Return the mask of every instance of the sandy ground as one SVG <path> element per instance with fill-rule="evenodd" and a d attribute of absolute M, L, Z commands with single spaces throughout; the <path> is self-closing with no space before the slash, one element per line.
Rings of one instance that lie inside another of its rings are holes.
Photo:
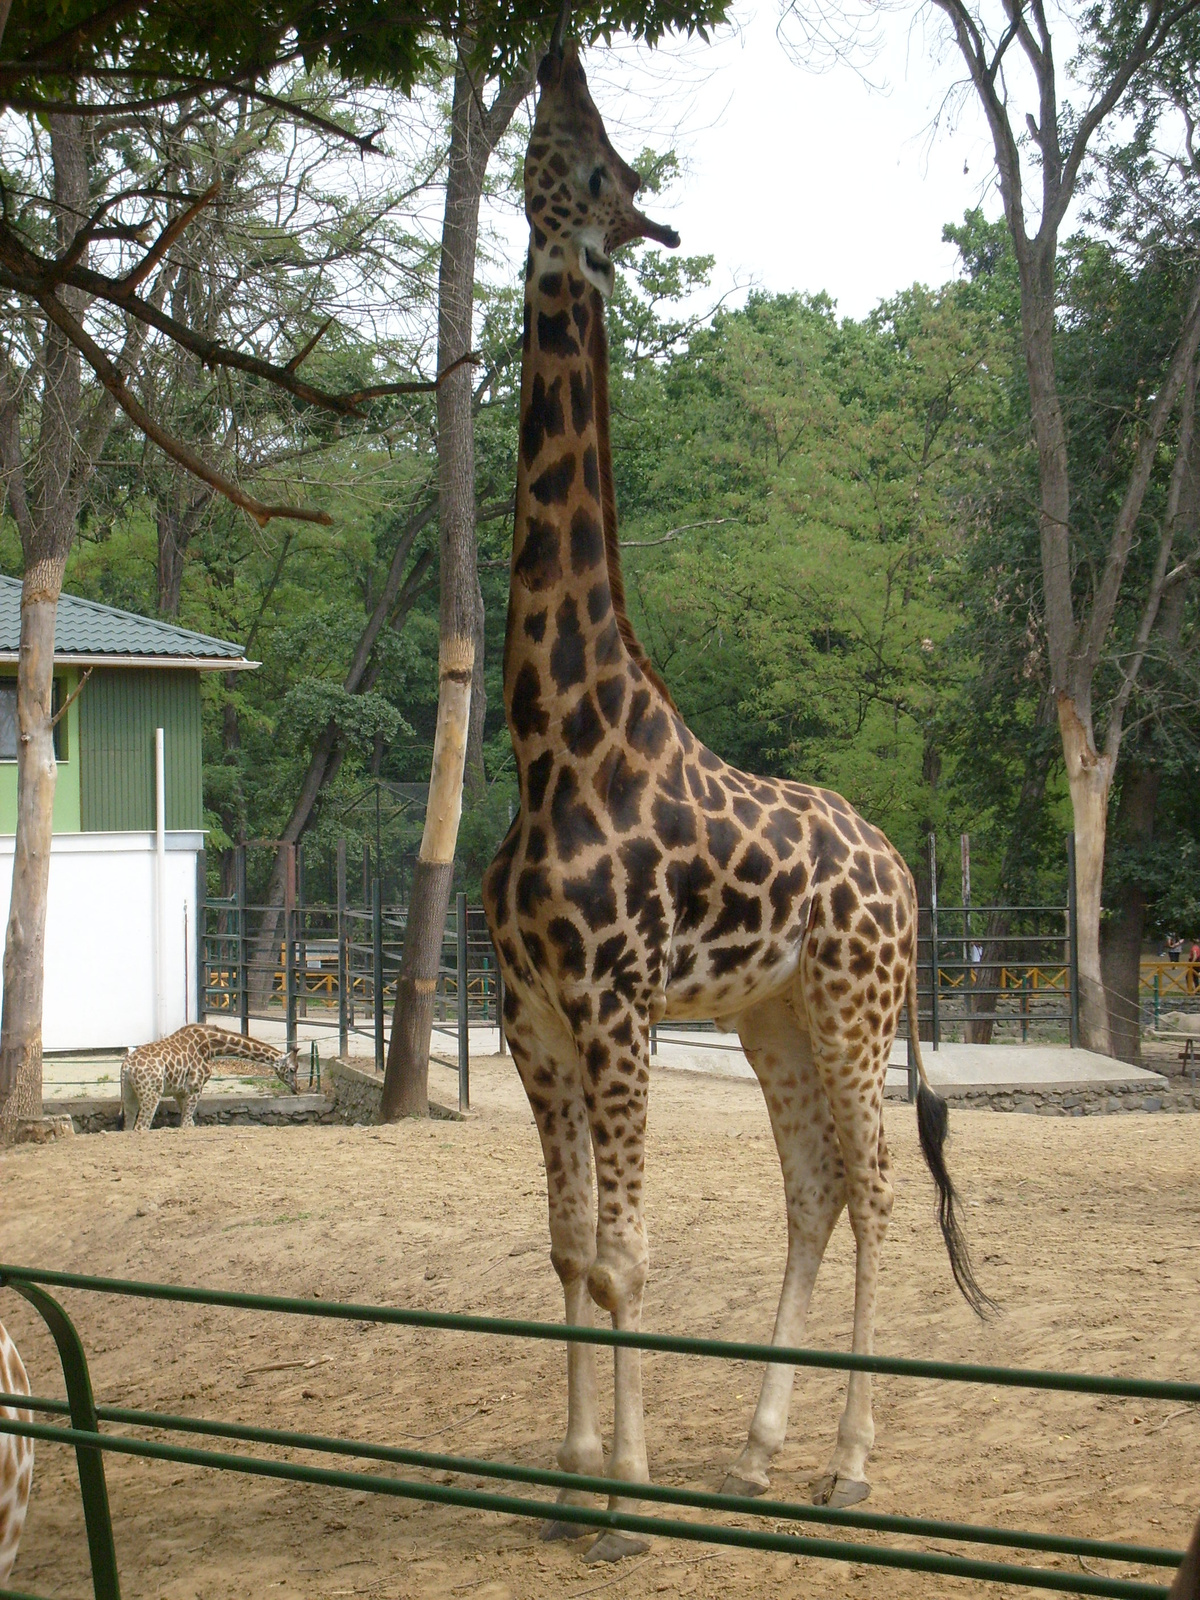
<path fill-rule="evenodd" d="M 87 1137 L 0 1153 L 0 1252 L 7 1260 L 120 1276 L 556 1320 L 562 1303 L 548 1257 L 540 1147 L 511 1066 L 497 1059 L 475 1067 L 470 1121 L 375 1128 L 230 1129 Z M 1196 1118 L 1140 1115 L 1073 1120 L 954 1112 L 950 1159 L 964 1193 L 977 1271 L 1005 1312 L 980 1326 L 954 1291 L 933 1218 L 933 1196 L 907 1106 L 888 1106 L 888 1135 L 899 1179 L 878 1304 L 878 1349 L 894 1354 L 1198 1379 L 1200 1168 Z M 228 1597 L 461 1596 L 479 1600 L 686 1595 L 917 1597 L 1028 1592 L 932 1577 L 656 1540 L 650 1554 L 612 1569 L 583 1566 L 580 1545 L 541 1545 L 528 1521 L 108 1456 L 108 1475 L 125 1596 L 182 1600 Z M 566 1411 L 561 1348 L 510 1341 L 69 1295 L 101 1400 L 551 1465 Z M 872 1508 L 1182 1547 L 1200 1498 L 1200 1409 L 888 1379 L 877 1379 Z M 644 1325 L 656 1330 L 758 1340 L 769 1335 L 784 1257 L 782 1198 L 775 1152 L 755 1085 L 660 1071 L 653 1086 L 647 1186 L 652 1262 Z M 715 1488 L 745 1435 L 759 1377 L 750 1367 L 659 1355 L 645 1360 L 650 1467 L 657 1481 Z M 44 1595 L 81 1597 L 90 1591 L 74 1461 L 61 1447 L 42 1446 L 15 1586 Z M 801 1374 L 773 1487 L 779 1498 L 802 1498 L 833 1444 L 843 1385 L 836 1374 Z M 851 1320 L 852 1238 L 840 1223 L 814 1296 L 809 1343 L 846 1348 Z M 56 1358 L 39 1322 L 13 1293 L 0 1301 L 39 1392 L 62 1393 Z"/>

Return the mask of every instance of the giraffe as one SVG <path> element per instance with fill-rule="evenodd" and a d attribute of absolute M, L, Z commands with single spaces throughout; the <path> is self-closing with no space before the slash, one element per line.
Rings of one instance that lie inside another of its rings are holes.
<path fill-rule="evenodd" d="M 277 1047 L 219 1028 L 196 1023 L 188 1024 L 164 1038 L 127 1051 L 121 1068 L 122 1126 L 133 1132 L 149 1132 L 161 1098 L 174 1098 L 180 1108 L 180 1128 L 194 1127 L 196 1106 L 212 1072 L 213 1060 L 224 1057 L 247 1059 L 269 1064 L 291 1092 L 296 1093 L 297 1065 L 296 1047 L 281 1053 Z"/>
<path fill-rule="evenodd" d="M 26 1515 L 33 1475 L 34 1443 L 32 1439 L 12 1434 L 0 1434 L 0 1585 L 5 1584 L 15 1564 Z M 4 1326 L 0 1322 L 0 1393 L 11 1395 L 30 1395 L 30 1387 L 26 1371 L 16 1347 Z M 31 1412 L 0 1404 L 0 1416 L 26 1423 L 31 1420 Z"/>
<path fill-rule="evenodd" d="M 614 288 L 613 249 L 639 237 L 676 247 L 678 235 L 634 209 L 638 178 L 611 147 L 573 43 L 544 58 L 524 179 L 530 246 L 526 269 L 519 455 L 503 686 L 521 793 L 520 810 L 485 877 L 483 899 L 506 986 L 505 1031 L 539 1131 L 546 1167 L 552 1264 L 563 1286 L 567 1322 L 590 1324 L 594 1301 L 619 1329 L 638 1329 L 649 1263 L 643 1200 L 649 1026 L 664 1018 L 711 1018 L 738 1034 L 764 1092 L 784 1178 L 789 1249 L 773 1341 L 799 1345 L 818 1265 L 841 1210 L 848 1207 L 857 1250 L 853 1351 L 871 1352 L 878 1264 L 893 1198 L 881 1110 L 886 1066 L 903 1006 L 916 1044 L 916 892 L 906 865 L 884 836 L 831 791 L 735 771 L 691 734 L 625 616 L 609 444 L 605 303 Z M 817 1502 L 847 1506 L 869 1493 L 864 1467 L 873 1441 L 869 1374 L 852 1373 L 831 1463 L 812 1489 Z M 977 1311 L 986 1302 L 973 1277 L 943 1156 L 947 1108 L 929 1088 L 922 1063 L 917 1113 L 923 1151 L 938 1186 L 941 1225 L 955 1278 Z M 785 1431 L 794 1370 L 768 1368 L 745 1446 L 725 1481 L 728 1492 L 761 1494 Z M 557 1458 L 564 1471 L 604 1472 L 593 1348 L 568 1345 L 568 1426 Z M 609 1476 L 634 1484 L 649 1481 L 638 1351 L 614 1350 L 614 1421 Z M 584 1559 L 615 1560 L 645 1545 L 615 1529 L 598 1536 Z M 580 1526 L 556 1518 L 544 1537 L 577 1537 Z M 637 1497 L 614 1497 L 613 1509 L 631 1509 Z"/>

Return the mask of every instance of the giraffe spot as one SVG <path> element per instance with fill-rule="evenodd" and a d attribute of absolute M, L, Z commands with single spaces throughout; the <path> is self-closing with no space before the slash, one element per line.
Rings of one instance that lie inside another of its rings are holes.
<path fill-rule="evenodd" d="M 752 841 L 747 847 L 735 868 L 735 876 L 739 881 L 758 885 L 766 881 L 773 869 L 773 863 L 766 853 L 757 843 Z"/>
<path fill-rule="evenodd" d="M 622 845 L 618 853 L 626 872 L 625 904 L 627 917 L 636 919 L 655 892 L 657 885 L 657 869 L 662 860 L 662 853 L 650 839 L 635 838 Z"/>
<path fill-rule="evenodd" d="M 661 793 L 674 800 L 687 801 L 688 795 L 683 776 L 683 757 L 681 751 L 676 751 L 665 769 L 658 774 L 657 787 Z"/>
<path fill-rule="evenodd" d="M 855 925 L 854 930 L 860 937 L 873 943 L 879 939 L 879 929 L 869 910 L 864 909 Z"/>
<path fill-rule="evenodd" d="M 587 605 L 589 620 L 594 625 L 599 624 L 612 609 L 611 594 L 607 578 L 603 578 L 589 589 L 587 596 Z"/>
<path fill-rule="evenodd" d="M 583 478 L 585 487 L 594 500 L 600 501 L 600 483 L 597 453 L 594 446 L 589 445 L 585 450 L 583 456 Z"/>
<path fill-rule="evenodd" d="M 893 909 L 890 903 L 884 902 L 873 905 L 872 910 L 875 919 L 881 931 L 891 936 L 895 931 L 895 921 Z"/>
<path fill-rule="evenodd" d="M 590 807 L 579 798 L 578 780 L 574 771 L 565 766 L 559 774 L 551 801 L 551 822 L 558 854 L 564 862 L 570 862 L 579 851 L 589 846 L 604 843 L 604 835 Z"/>
<path fill-rule="evenodd" d="M 537 321 L 537 338 L 539 350 L 545 354 L 562 358 L 574 358 L 580 356 L 580 348 L 570 331 L 570 314 L 565 309 L 552 315 L 539 311 Z"/>
<path fill-rule="evenodd" d="M 563 275 L 561 271 L 543 273 L 538 282 L 538 291 L 548 298 L 556 298 L 561 294 L 563 285 Z"/>
<path fill-rule="evenodd" d="M 673 948 L 669 973 L 669 982 L 677 982 L 689 976 L 695 968 L 696 960 L 696 954 L 694 948 L 689 945 L 678 945 Z"/>
<path fill-rule="evenodd" d="M 708 848 L 713 857 L 722 869 L 727 868 L 733 853 L 743 838 L 741 830 L 728 818 L 707 818 L 705 823 Z"/>
<path fill-rule="evenodd" d="M 820 964 L 833 970 L 841 969 L 841 943 L 835 938 L 830 937 L 823 940 L 817 959 Z"/>
<path fill-rule="evenodd" d="M 584 1053 L 585 1067 L 593 1083 L 598 1083 L 609 1061 L 609 1047 L 601 1038 L 594 1038 L 589 1041 Z M 594 1138 L 597 1130 L 593 1129 L 592 1133 Z"/>
<path fill-rule="evenodd" d="M 754 801 L 747 797 L 740 795 L 734 795 L 732 802 L 732 809 L 735 815 L 745 827 L 752 828 L 756 825 L 761 814 L 761 807 Z"/>
<path fill-rule="evenodd" d="M 531 466 L 540 453 L 547 438 L 565 434 L 565 418 L 561 396 L 562 378 L 558 375 L 547 388 L 542 373 L 536 373 L 533 380 L 532 391 L 526 406 L 521 429 L 523 455 L 526 466 Z"/>
<path fill-rule="evenodd" d="M 559 974 L 564 977 L 584 978 L 586 971 L 586 955 L 582 936 L 574 922 L 565 917 L 557 917 L 551 920 L 547 929 L 548 935 L 558 954 Z"/>
<path fill-rule="evenodd" d="M 537 193 L 529 200 L 527 210 L 530 217 L 538 215 L 546 206 L 546 196 L 542 193 Z M 532 277 L 533 269 L 532 259 L 527 259 L 526 282 Z"/>
<path fill-rule="evenodd" d="M 541 688 L 538 674 L 532 663 L 526 662 L 520 669 L 513 690 L 511 712 L 513 730 L 519 739 L 528 739 L 534 734 L 544 734 L 548 726 L 548 715 L 541 701 Z"/>
<path fill-rule="evenodd" d="M 848 967 L 853 976 L 863 978 L 873 971 L 875 963 L 875 958 L 873 950 L 857 938 L 852 937 L 850 941 Z"/>
<path fill-rule="evenodd" d="M 849 993 L 851 987 L 850 980 L 843 978 L 838 978 L 827 983 L 827 992 L 830 997 L 836 1000 Z"/>
<path fill-rule="evenodd" d="M 597 637 L 594 648 L 596 662 L 598 666 L 614 666 L 623 659 L 623 653 L 619 628 L 614 616 L 610 615 L 609 619 Z"/>
<path fill-rule="evenodd" d="M 812 880 L 814 885 L 821 883 L 835 874 L 843 865 L 849 854 L 848 848 L 842 839 L 824 818 L 818 817 L 813 820 L 810 842 L 810 854 L 816 860 Z"/>
<path fill-rule="evenodd" d="M 657 839 L 669 851 L 696 843 L 696 824 L 695 817 L 689 806 L 668 799 L 657 795 L 650 810 Z"/>
<path fill-rule="evenodd" d="M 718 978 L 736 970 L 751 960 L 761 947 L 762 940 L 754 940 L 750 942 L 715 948 L 710 955 L 710 966 L 713 977 Z M 722 998 L 719 991 L 717 998 Z"/>
<path fill-rule="evenodd" d="M 579 575 L 599 565 L 605 556 L 603 531 L 595 516 L 585 507 L 581 507 L 573 514 L 570 530 L 571 566 L 575 574 Z"/>
<path fill-rule="evenodd" d="M 582 878 L 564 881 L 563 888 L 564 897 L 580 910 L 589 929 L 596 933 L 617 920 L 617 903 L 613 883 L 613 863 L 611 857 L 605 857 Z"/>
<path fill-rule="evenodd" d="M 886 942 L 880 946 L 878 953 L 878 957 L 880 964 L 889 969 L 895 957 L 895 948 L 893 943 Z"/>
<path fill-rule="evenodd" d="M 623 750 L 617 748 L 606 757 L 595 777 L 594 784 L 597 794 L 612 820 L 614 828 L 621 833 L 626 832 L 639 821 L 642 794 L 648 782 L 648 774 L 637 770 L 630 765 Z"/>
<path fill-rule="evenodd" d="M 582 297 L 586 286 L 584 279 L 575 277 L 573 274 L 568 274 L 568 291 L 573 299 L 578 299 Z"/>
<path fill-rule="evenodd" d="M 706 781 L 706 790 L 700 801 L 701 806 L 707 811 L 714 813 L 720 813 L 724 811 L 729 800 L 725 790 L 713 779 L 709 777 Z"/>
<path fill-rule="evenodd" d="M 526 616 L 523 626 L 526 636 L 536 643 L 541 643 L 544 638 L 548 613 L 546 608 Z"/>
<path fill-rule="evenodd" d="M 528 808 L 531 813 L 536 813 L 541 810 L 553 765 L 553 752 L 546 751 L 529 764 L 527 771 L 527 788 Z"/>
<path fill-rule="evenodd" d="M 863 897 L 871 897 L 876 891 L 875 880 L 870 857 L 867 852 L 860 850 L 855 852 L 852 863 L 848 870 L 848 875 L 858 888 Z"/>
<path fill-rule="evenodd" d="M 636 963 L 636 952 L 629 948 L 627 936 L 623 933 L 617 933 L 601 943 L 597 950 L 593 963 L 592 978 L 595 983 L 608 977 L 613 991 L 628 999 L 632 998 Z"/>
<path fill-rule="evenodd" d="M 662 706 L 654 702 L 648 690 L 640 689 L 632 695 L 625 731 L 629 744 L 652 761 L 660 755 L 665 743 L 669 729 L 668 718 Z"/>
<path fill-rule="evenodd" d="M 592 369 L 589 367 L 584 370 L 572 369 L 569 375 L 569 391 L 573 429 L 576 435 L 581 435 L 594 419 L 594 389 Z"/>
<path fill-rule="evenodd" d="M 600 680 L 596 687 L 596 697 L 601 711 L 609 725 L 615 727 L 619 721 L 624 702 L 625 690 L 625 676 L 617 674 Z"/>
<path fill-rule="evenodd" d="M 710 933 L 711 938 L 722 938 L 730 933 L 739 931 L 756 932 L 760 929 L 762 920 L 762 908 L 758 899 L 726 884 L 721 891 L 722 909 Z"/>
<path fill-rule="evenodd" d="M 560 178 L 565 178 L 569 170 L 568 162 L 561 152 L 556 150 L 550 157 L 549 166 L 553 173 Z"/>
<path fill-rule="evenodd" d="M 891 895 L 895 890 L 897 881 L 892 864 L 885 855 L 880 855 L 875 861 L 875 876 L 880 892 L 885 895 Z"/>
<path fill-rule="evenodd" d="M 600 996 L 598 1012 L 598 1023 L 603 1026 L 613 1015 L 622 1009 L 623 1002 L 619 996 L 610 990 Z"/>
<path fill-rule="evenodd" d="M 558 582 L 562 576 L 559 535 L 553 525 L 532 517 L 528 519 L 525 538 L 513 564 L 513 577 L 532 592 L 538 592 Z"/>
<path fill-rule="evenodd" d="M 531 344 L 531 314 L 529 304 L 527 300 L 524 306 L 522 345 L 523 351 L 528 352 Z M 528 264 L 529 272 L 533 271 L 531 259 Z"/>
<path fill-rule="evenodd" d="M 556 614 L 556 637 L 550 653 L 550 671 L 558 690 L 562 692 L 585 681 L 586 675 L 585 643 L 574 599 L 568 596 L 560 605 Z"/>
<path fill-rule="evenodd" d="M 725 764 L 707 747 L 701 746 L 698 752 L 697 758 L 701 766 L 710 771 L 719 771 Z"/>
<path fill-rule="evenodd" d="M 585 757 L 591 754 L 604 736 L 604 728 L 590 694 L 584 694 L 562 721 L 562 734 L 567 750 L 576 756 Z"/>
<path fill-rule="evenodd" d="M 531 223 L 531 233 L 534 248 L 539 252 L 545 249 L 547 242 L 547 235 L 545 231 L 535 223 Z M 528 339 L 526 339 L 526 348 L 528 348 Z M 526 304 L 526 309 L 528 312 L 528 304 Z"/>
<path fill-rule="evenodd" d="M 526 867 L 518 877 L 516 892 L 516 902 L 519 913 L 527 917 L 535 915 L 538 908 L 550 895 L 550 889 L 548 877 L 544 866 Z"/>
<path fill-rule="evenodd" d="M 801 825 L 797 817 L 787 807 L 780 807 L 771 812 L 764 827 L 764 837 L 781 862 L 791 856 L 802 835 Z"/>
<path fill-rule="evenodd" d="M 857 845 L 862 842 L 853 812 L 843 799 L 835 794 L 828 794 L 827 801 L 830 816 L 834 826 L 844 839 L 852 845 Z"/>
<path fill-rule="evenodd" d="M 540 936 L 532 931 L 524 931 L 522 937 L 529 963 L 533 971 L 541 971 L 546 969 L 547 963 L 547 955 L 545 945 Z"/>
<path fill-rule="evenodd" d="M 530 494 L 542 505 L 561 505 L 568 497 L 576 472 L 576 461 L 573 453 L 567 453 L 544 469 L 529 487 Z M 556 557 L 557 553 L 557 539 L 556 535 Z"/>
<path fill-rule="evenodd" d="M 621 1022 L 611 1029 L 609 1037 L 616 1044 L 628 1047 L 633 1044 L 633 1024 L 632 1017 L 627 1013 Z M 632 1071 L 635 1063 L 618 1061 L 619 1071 L 624 1067 Z"/>
<path fill-rule="evenodd" d="M 685 769 L 687 783 L 692 796 L 697 802 L 701 802 L 705 792 L 704 781 L 697 767 L 693 763 L 688 763 Z"/>
<path fill-rule="evenodd" d="M 699 927 L 707 914 L 709 907 L 708 891 L 714 880 L 714 875 L 702 857 L 696 856 L 685 862 L 673 862 L 668 865 L 666 877 L 668 893 L 674 907 L 676 932 L 683 933 Z"/>
<path fill-rule="evenodd" d="M 504 928 L 508 915 L 508 889 L 516 846 L 516 836 L 515 831 L 503 844 L 489 867 L 484 879 L 484 898 L 494 932 Z"/>
<path fill-rule="evenodd" d="M 763 953 L 760 959 L 760 963 L 763 968 L 768 969 L 779 963 L 783 958 L 784 952 L 776 946 L 770 946 Z"/>
<path fill-rule="evenodd" d="M 852 917 L 859 904 L 856 892 L 847 882 L 843 881 L 836 884 L 830 892 L 830 908 L 834 926 L 841 931 L 849 930 Z"/>
<path fill-rule="evenodd" d="M 583 303 L 576 303 L 571 308 L 571 313 L 578 335 L 581 346 L 585 346 L 590 317 L 589 309 Z"/>
<path fill-rule="evenodd" d="M 695 747 L 696 741 L 686 725 L 679 716 L 675 714 L 673 721 L 676 735 L 685 754 L 690 755 Z"/>

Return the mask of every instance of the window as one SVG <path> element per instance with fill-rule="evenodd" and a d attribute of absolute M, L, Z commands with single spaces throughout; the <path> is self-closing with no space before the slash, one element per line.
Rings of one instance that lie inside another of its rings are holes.
<path fill-rule="evenodd" d="M 18 749 L 17 686 L 14 679 L 0 680 L 0 762 L 16 762 Z M 54 751 L 56 759 L 60 761 L 67 759 L 66 730 L 66 718 L 54 725 Z M 57 676 L 53 681 L 52 704 L 53 711 L 57 713 L 63 698 L 61 681 Z"/>

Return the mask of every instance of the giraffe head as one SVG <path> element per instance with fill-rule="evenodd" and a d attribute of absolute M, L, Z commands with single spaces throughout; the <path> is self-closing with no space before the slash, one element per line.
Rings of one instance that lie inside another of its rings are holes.
<path fill-rule="evenodd" d="M 535 123 L 525 161 L 524 188 L 535 256 L 565 257 L 568 267 L 577 261 L 579 271 L 606 299 L 613 291 L 614 273 L 610 252 L 637 238 L 652 238 L 672 249 L 680 244 L 674 229 L 651 221 L 632 204 L 641 178 L 613 149 L 587 87 L 576 44 L 570 41 L 561 51 L 551 50 L 543 59 L 538 74 L 540 90 Z"/>
<path fill-rule="evenodd" d="M 297 1093 L 298 1063 L 298 1047 L 294 1047 L 277 1058 L 274 1064 L 275 1073 L 292 1093 Z"/>

